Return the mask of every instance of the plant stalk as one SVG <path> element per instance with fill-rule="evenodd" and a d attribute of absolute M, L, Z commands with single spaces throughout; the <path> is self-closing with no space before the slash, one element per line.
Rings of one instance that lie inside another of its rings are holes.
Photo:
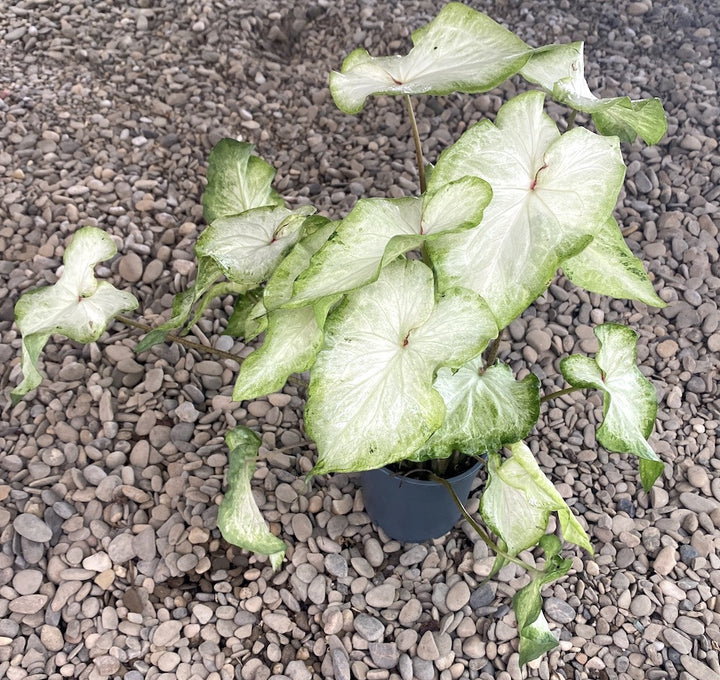
<path fill-rule="evenodd" d="M 419 133 L 410 95 L 404 97 L 409 117 L 415 149 L 418 168 L 418 172 L 420 189 L 420 193 L 424 194 L 426 188 L 425 167 L 424 160 Z"/>
<path fill-rule="evenodd" d="M 581 388 L 575 387 L 570 387 L 545 395 L 540 398 L 540 404 L 544 403 L 550 400 L 564 395 L 569 394 Z"/>

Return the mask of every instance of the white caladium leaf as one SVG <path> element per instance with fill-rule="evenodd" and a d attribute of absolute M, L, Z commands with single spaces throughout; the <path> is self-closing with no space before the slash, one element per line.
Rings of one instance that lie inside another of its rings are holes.
<path fill-rule="evenodd" d="M 64 270 L 58 281 L 53 285 L 33 290 L 22 295 L 15 306 L 15 321 L 22 334 L 22 368 L 24 379 L 11 395 L 14 403 L 40 384 L 42 377 L 37 368 L 37 361 L 40 353 L 51 335 L 58 334 L 83 343 L 93 342 L 103 334 L 109 321 L 117 314 L 135 309 L 139 303 L 132 294 L 117 289 L 107 282 L 95 280 L 94 268 L 98 263 L 114 256 L 118 250 L 109 235 L 94 227 L 84 227 L 76 232 L 63 257 Z"/>
<path fill-rule="evenodd" d="M 557 512 L 564 539 L 579 546 L 592 553 L 592 547 L 585 531 L 552 483 L 543 473 L 529 448 L 522 441 L 508 446 L 513 456 L 502 462 L 499 454 L 493 453 L 488 456 L 488 480 L 482 496 L 480 509 L 484 521 L 505 543 L 510 554 L 514 555 L 536 544 L 545 533 L 550 513 Z"/>
<path fill-rule="evenodd" d="M 666 132 L 667 124 L 661 101 L 656 98 L 632 101 L 628 97 L 598 98 L 590 90 L 584 76 L 583 42 L 576 42 L 571 44 L 551 45 L 535 50 L 520 72 L 528 81 L 539 85 L 552 95 L 554 99 L 579 111 L 591 114 L 596 127 L 601 134 L 618 136 L 622 141 L 633 142 L 638 134 L 647 144 L 657 144 Z"/>
<path fill-rule="evenodd" d="M 536 376 L 530 374 L 521 381 L 516 381 L 509 366 L 499 363 L 481 373 L 482 359 L 472 360 L 454 372 L 448 368 L 440 368 L 433 386 L 444 399 L 447 409 L 444 423 L 412 458 L 417 461 L 447 457 L 454 451 L 475 456 L 498 450 L 503 446 L 520 440 L 528 435 L 537 421 L 540 409 L 539 382 Z"/>
<path fill-rule="evenodd" d="M 428 242 L 427 247 L 437 271 L 440 287 L 463 286 L 471 288 L 489 303 L 500 327 L 506 326 L 546 289 L 562 260 L 580 252 L 611 214 L 623 181 L 625 168 L 617 140 L 594 134 L 580 127 L 560 136 L 554 123 L 543 111 L 544 95 L 540 92 L 528 92 L 515 97 L 501 108 L 494 123 L 482 121 L 468 129 L 455 144 L 441 154 L 430 181 L 430 190 L 466 175 L 476 175 L 486 180 L 492 188 L 493 196 L 478 227 L 464 232 L 445 235 Z"/>
<path fill-rule="evenodd" d="M 478 177 L 467 176 L 438 186 L 435 190 L 427 192 L 422 198 L 410 197 L 395 199 L 361 199 L 338 227 L 335 233 L 311 260 L 308 269 L 298 277 L 292 302 L 293 306 L 304 305 L 323 297 L 352 290 L 375 280 L 383 266 L 405 252 L 421 247 L 426 242 L 442 234 L 466 230 L 478 224 L 492 195 L 489 185 Z"/>
<path fill-rule="evenodd" d="M 196 246 L 198 256 L 211 258 L 220 266 L 225 274 L 231 281 L 251 288 L 268 279 L 288 251 L 301 238 L 303 224 L 312 208 L 306 207 L 294 212 L 282 207 L 262 207 L 249 210 L 237 215 L 218 218 L 201 233 Z"/>
<path fill-rule="evenodd" d="M 363 108 L 366 98 L 371 95 L 427 94 L 440 95 L 456 92 L 483 92 L 491 89 L 518 71 L 530 56 L 532 49 L 512 33 L 485 15 L 459 3 L 449 3 L 440 12 L 435 19 L 412 34 L 413 48 L 406 56 L 372 57 L 362 48 L 355 50 L 344 61 L 340 72 L 333 72 L 330 77 L 330 90 L 336 105 L 343 111 L 350 114 L 358 113 Z"/>
<path fill-rule="evenodd" d="M 311 367 L 323 343 L 323 332 L 317 322 L 314 307 L 308 306 L 295 309 L 277 309 L 269 312 L 267 330 L 263 344 L 246 358 L 242 363 L 233 394 L 233 401 L 239 401 L 252 399 L 280 390 L 291 374 L 305 371 Z"/>
<path fill-rule="evenodd" d="M 229 451 L 229 463 L 227 477 L 227 489 L 218 510 L 217 524 L 225 540 L 234 545 L 256 553 L 268 555 L 274 569 L 278 569 L 282 562 L 286 547 L 283 541 L 271 533 L 253 497 L 251 484 L 261 439 L 256 433 L 245 427 L 237 427 L 226 434 L 225 438 Z"/>
<path fill-rule="evenodd" d="M 317 444 L 319 455 L 313 473 L 372 469 L 409 457 L 442 423 L 446 409 L 442 398 L 432 387 L 435 371 L 442 365 L 460 365 L 481 352 L 492 336 L 485 336 L 480 329 L 487 328 L 489 312 L 481 300 L 469 291 L 452 291 L 436 302 L 432 271 L 420 261 L 397 260 L 384 268 L 376 281 L 351 293 L 327 318 L 325 344 L 313 366 L 305 416 L 307 431 Z"/>
<path fill-rule="evenodd" d="M 614 218 L 610 217 L 595 234 L 592 242 L 576 255 L 569 258 L 562 263 L 562 268 L 567 278 L 577 285 L 587 290 L 617 298 L 634 299 L 656 307 L 665 307 L 666 303 L 658 297 L 641 261 L 635 256 L 627 245 L 621 231 Z"/>
<path fill-rule="evenodd" d="M 271 166 L 259 157 L 252 155 L 254 145 L 225 137 L 213 147 L 208 160 L 207 183 L 203 196 L 204 217 L 208 224 L 219 218 L 232 216 L 254 208 L 265 206 L 284 206 L 284 200 L 270 187 L 276 171 Z"/>
<path fill-rule="evenodd" d="M 604 421 L 597 431 L 597 439 L 603 447 L 612 452 L 632 454 L 647 462 L 641 467 L 643 486 L 647 492 L 664 468 L 662 463 L 647 441 L 652 431 L 657 411 L 657 398 L 654 386 L 639 370 L 636 363 L 636 350 L 637 334 L 631 329 L 618 324 L 604 324 L 593 329 L 600 346 L 594 360 L 581 355 L 573 355 L 562 360 L 561 370 L 566 380 L 574 387 L 599 389 L 603 394 Z"/>

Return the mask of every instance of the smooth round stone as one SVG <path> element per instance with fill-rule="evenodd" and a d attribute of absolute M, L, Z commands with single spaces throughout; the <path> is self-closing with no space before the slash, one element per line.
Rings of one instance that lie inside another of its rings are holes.
<path fill-rule="evenodd" d="M 469 603 L 471 595 L 469 587 L 465 581 L 459 581 L 448 590 L 446 597 L 446 605 L 449 611 L 454 612 L 458 611 Z"/>
<path fill-rule="evenodd" d="M 383 584 L 373 588 L 365 594 L 365 598 L 368 605 L 377 608 L 385 608 L 390 606 L 395 600 L 396 590 L 394 586 L 390 584 Z"/>
<path fill-rule="evenodd" d="M 401 625 L 408 627 L 411 626 L 419 620 L 422 613 L 422 604 L 418 599 L 412 598 L 406 603 L 400 611 L 398 619 Z"/>
<path fill-rule="evenodd" d="M 569 623 L 574 620 L 576 613 L 572 606 L 571 606 L 566 602 L 558 598 L 550 597 L 545 600 L 544 607 L 546 614 L 559 623 Z"/>
<path fill-rule="evenodd" d="M 23 569 L 15 574 L 12 581 L 13 587 L 19 595 L 30 595 L 36 593 L 42 584 L 43 578 L 43 572 L 33 569 Z"/>
<path fill-rule="evenodd" d="M 654 607 L 649 597 L 643 594 L 640 594 L 635 597 L 631 603 L 630 608 L 631 613 L 635 616 L 641 617 L 650 615 L 654 609 Z"/>
<path fill-rule="evenodd" d="M 374 642 L 379 640 L 383 637 L 385 628 L 384 624 L 377 618 L 364 614 L 360 614 L 354 619 L 353 624 L 356 631 L 360 636 L 369 642 Z"/>
<path fill-rule="evenodd" d="M 44 543 L 48 541 L 52 538 L 52 531 L 45 521 L 30 513 L 21 513 L 15 519 L 13 523 L 13 527 L 18 534 L 29 540 L 39 543 Z"/>
<path fill-rule="evenodd" d="M 48 625 L 43 625 L 40 630 L 40 637 L 41 641 L 48 651 L 55 652 L 61 651 L 63 649 L 65 642 L 62 632 L 56 626 Z"/>

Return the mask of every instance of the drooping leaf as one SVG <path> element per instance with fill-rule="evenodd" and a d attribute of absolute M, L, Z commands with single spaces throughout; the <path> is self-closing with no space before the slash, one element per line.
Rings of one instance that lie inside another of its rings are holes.
<path fill-rule="evenodd" d="M 327 318 L 325 343 L 312 370 L 305 416 L 307 431 L 318 445 L 319 457 L 314 473 L 372 469 L 408 457 L 441 425 L 445 410 L 442 398 L 432 387 L 435 370 L 442 365 L 460 365 L 482 351 L 493 335 L 487 336 L 480 330 L 488 326 L 488 311 L 481 299 L 468 290 L 451 291 L 436 302 L 431 270 L 420 261 L 398 260 L 385 267 L 375 282 L 351 293 Z"/>
<path fill-rule="evenodd" d="M 622 299 L 635 299 L 656 307 L 665 307 L 666 303 L 658 297 L 641 261 L 629 249 L 614 218 L 610 217 L 596 232 L 592 241 L 579 253 L 565 260 L 561 266 L 567 278 L 577 285 L 590 291 Z"/>
<path fill-rule="evenodd" d="M 561 542 L 555 535 L 545 534 L 539 542 L 545 553 L 545 566 L 543 572 L 534 576 L 533 580 L 513 597 L 512 605 L 516 616 L 520 636 L 519 653 L 519 663 L 523 665 L 557 646 L 558 642 L 550 630 L 542 611 L 542 601 L 541 592 L 544 586 L 564 576 L 572 566 L 572 560 L 568 559 L 563 560 L 559 555 Z"/>
<path fill-rule="evenodd" d="M 528 81 L 540 85 L 558 101 L 579 111 L 591 114 L 596 127 L 601 134 L 618 136 L 621 141 L 633 142 L 638 135 L 648 144 L 657 144 L 666 132 L 667 123 L 661 102 L 656 98 L 632 101 L 628 97 L 598 98 L 590 90 L 584 76 L 583 42 L 576 42 L 571 44 L 551 45 L 535 50 L 520 72 Z"/>
<path fill-rule="evenodd" d="M 305 371 L 311 367 L 323 343 L 323 333 L 318 324 L 313 307 L 309 306 L 295 309 L 277 309 L 269 312 L 267 332 L 263 344 L 243 360 L 233 394 L 233 401 L 239 401 L 252 399 L 280 390 L 291 374 Z"/>
<path fill-rule="evenodd" d="M 479 178 L 467 176 L 438 186 L 421 197 L 409 197 L 394 199 L 361 199 L 338 227 L 336 231 L 311 260 L 308 269 L 297 278 L 292 305 L 303 305 L 326 296 L 350 291 L 375 280 L 382 266 L 406 252 L 420 247 L 426 242 L 442 234 L 468 229 L 478 224 L 492 194 L 488 184 Z"/>
<path fill-rule="evenodd" d="M 252 288 L 268 279 L 284 256 L 302 235 L 302 228 L 308 213 L 312 208 L 304 207 L 296 211 L 277 206 L 251 209 L 237 215 L 218 218 L 201 233 L 196 246 L 197 256 L 210 258 L 216 262 L 230 281 Z"/>
<path fill-rule="evenodd" d="M 230 217 L 254 208 L 265 206 L 284 206 L 283 200 L 271 186 L 275 173 L 273 168 L 259 157 L 252 155 L 254 145 L 225 137 L 213 147 L 208 160 L 207 183 L 203 197 L 204 216 L 208 225 L 219 218 Z"/>
<path fill-rule="evenodd" d="M 247 293 L 238 295 L 235 302 L 233 311 L 228 320 L 226 329 L 223 334 L 238 338 L 245 338 L 246 323 L 250 314 L 257 302 L 256 297 L 261 296 L 261 291 L 257 290 L 253 292 L 252 296 Z"/>
<path fill-rule="evenodd" d="M 113 240 L 101 230 L 93 227 L 84 227 L 77 231 L 65 251 L 63 259 L 64 267 L 63 273 L 55 284 L 30 291 L 22 295 L 15 306 L 15 321 L 22 335 L 22 371 L 25 379 L 12 391 L 11 398 L 15 404 L 26 394 L 40 384 L 42 377 L 37 368 L 39 355 L 51 335 L 58 334 L 79 342 L 88 343 L 99 339 L 114 316 L 122 312 L 133 310 L 138 306 L 138 302 L 132 294 L 117 289 L 107 282 L 95 280 L 94 269 L 97 264 L 114 256 L 117 250 Z"/>
<path fill-rule="evenodd" d="M 447 457 L 455 450 L 468 455 L 480 455 L 525 438 L 537 422 L 540 408 L 538 378 L 531 374 L 521 381 L 516 381 L 509 367 L 499 363 L 480 374 L 481 359 L 474 359 L 454 372 L 446 367 L 438 371 L 434 386 L 444 399 L 447 409 L 444 423 L 414 456 L 413 460 L 424 460 Z"/>
<path fill-rule="evenodd" d="M 227 477 L 227 489 L 218 510 L 217 524 L 225 540 L 234 545 L 253 552 L 269 556 L 273 568 L 277 570 L 282 562 L 286 548 L 284 542 L 271 533 L 253 497 L 251 483 L 261 439 L 256 433 L 245 427 L 240 426 L 228 432 L 225 437 L 229 452 L 229 463 Z"/>
<path fill-rule="evenodd" d="M 506 326 L 546 289 L 562 261 L 582 250 L 611 215 L 621 188 L 625 169 L 617 140 L 597 135 L 579 127 L 560 136 L 554 123 L 543 111 L 544 95 L 540 92 L 528 92 L 513 98 L 499 112 L 495 124 L 483 120 L 465 132 L 456 143 L 441 154 L 430 182 L 429 190 L 465 175 L 477 175 L 492 186 L 493 196 L 478 227 L 460 233 L 444 235 L 427 243 L 427 247 L 437 271 L 441 288 L 460 285 L 472 288 L 488 302 L 500 327 Z"/>
<path fill-rule="evenodd" d="M 643 487 L 648 492 L 663 469 L 662 463 L 647 441 L 652 431 L 657 411 L 657 398 L 655 389 L 652 384 L 638 369 L 636 361 L 637 354 L 636 349 L 637 335 L 633 330 L 618 324 L 610 323 L 596 327 L 594 331 L 600 346 L 594 360 L 578 354 L 562 359 L 561 370 L 566 380 L 575 387 L 599 389 L 603 394 L 603 405 L 604 419 L 596 434 L 601 445 L 611 452 L 632 454 L 647 461 L 641 469 Z"/>
<path fill-rule="evenodd" d="M 485 15 L 459 3 L 448 3 L 430 23 L 415 31 L 412 36 L 414 46 L 406 56 L 372 57 L 362 48 L 355 50 L 344 61 L 340 72 L 333 72 L 330 77 L 330 90 L 336 105 L 346 113 L 353 114 L 361 111 L 369 95 L 428 94 L 441 95 L 453 92 L 483 92 L 491 89 L 519 70 L 526 62 L 532 51 L 522 40 Z"/>
<path fill-rule="evenodd" d="M 552 483 L 542 472 L 529 448 L 521 441 L 508 446 L 513 455 L 502 463 L 499 454 L 493 453 L 488 456 L 488 481 L 481 499 L 481 512 L 483 519 L 504 542 L 510 555 L 514 555 L 536 544 L 546 531 L 550 512 L 557 512 L 564 539 L 577 545 L 592 553 L 592 547 L 584 530 Z"/>
<path fill-rule="evenodd" d="M 184 291 L 177 294 L 173 301 L 170 319 L 147 334 L 138 344 L 135 349 L 138 354 L 148 350 L 154 345 L 162 343 L 171 331 L 185 326 L 192 313 L 193 307 L 211 288 L 222 275 L 220 268 L 212 259 L 205 257 L 199 257 L 196 278 L 193 284 Z M 207 298 L 206 306 L 211 301 Z"/>

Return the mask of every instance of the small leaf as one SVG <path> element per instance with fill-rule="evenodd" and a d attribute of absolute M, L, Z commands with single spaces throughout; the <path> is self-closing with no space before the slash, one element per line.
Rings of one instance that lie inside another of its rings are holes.
<path fill-rule="evenodd" d="M 584 76 L 583 42 L 576 42 L 571 44 L 551 45 L 536 50 L 520 72 L 528 81 L 538 84 L 552 95 L 554 99 L 579 111 L 591 114 L 596 127 L 601 134 L 618 136 L 621 141 L 633 142 L 638 134 L 648 144 L 657 144 L 666 132 L 667 123 L 661 102 L 657 99 L 646 99 L 632 102 L 628 97 L 598 99 L 590 90 Z"/>
<path fill-rule="evenodd" d="M 603 393 L 604 409 L 604 420 L 597 432 L 597 440 L 609 451 L 619 453 L 629 453 L 649 461 L 641 469 L 643 488 L 648 491 L 662 471 L 662 463 L 647 441 L 652 431 L 657 411 L 657 398 L 655 389 L 652 384 L 639 370 L 636 363 L 637 354 L 636 349 L 637 335 L 633 330 L 618 324 L 604 324 L 593 329 L 601 345 L 594 360 L 580 355 L 573 355 L 561 360 L 561 370 L 566 380 L 574 387 L 599 389 Z"/>
<path fill-rule="evenodd" d="M 372 57 L 362 48 L 355 50 L 344 61 L 340 72 L 333 72 L 330 77 L 330 90 L 336 105 L 346 113 L 353 114 L 362 110 L 367 97 L 371 95 L 425 94 L 442 95 L 454 92 L 483 92 L 491 89 L 519 70 L 530 56 L 532 49 L 512 33 L 485 15 L 454 1 L 445 6 L 433 21 L 414 32 L 412 38 L 414 46 L 406 56 Z"/>
<path fill-rule="evenodd" d="M 233 401 L 240 401 L 252 399 L 278 391 L 282 388 L 291 374 L 305 371 L 311 367 L 323 343 L 323 333 L 317 322 L 313 306 L 294 309 L 275 309 L 268 314 L 268 327 L 263 344 L 243 360 L 233 394 Z"/>
<path fill-rule="evenodd" d="M 495 124 L 483 121 L 469 128 L 456 143 L 442 153 L 434 170 L 429 191 L 467 175 L 479 176 L 490 184 L 493 194 L 478 227 L 465 231 L 441 236 L 426 245 L 437 272 L 440 289 L 453 286 L 468 286 L 488 302 L 500 327 L 506 326 L 546 290 L 562 261 L 580 252 L 611 215 L 621 188 L 625 169 L 617 140 L 600 136 L 578 127 L 560 137 L 555 124 L 543 111 L 544 95 L 540 92 L 528 92 L 513 98 L 498 113 Z"/>
<path fill-rule="evenodd" d="M 529 448 L 521 441 L 509 446 L 513 456 L 501 464 L 500 455 L 492 453 L 488 459 L 488 481 L 481 499 L 481 513 L 485 522 L 505 543 L 510 554 L 514 555 L 535 545 L 545 533 L 550 513 L 557 512 L 564 540 L 578 545 L 592 554 L 593 550 L 585 531 L 552 483 L 542 472 Z"/>
<path fill-rule="evenodd" d="M 215 261 L 230 280 L 248 288 L 253 288 L 268 279 L 288 251 L 302 237 L 302 230 L 309 208 L 294 212 L 282 207 L 262 207 L 249 210 L 237 215 L 218 218 L 201 233 L 196 246 L 196 252 L 199 257 L 208 257 Z"/>
<path fill-rule="evenodd" d="M 624 239 L 615 219 L 610 217 L 596 232 L 592 241 L 579 253 L 565 260 L 561 266 L 567 278 L 577 285 L 587 290 L 617 298 L 635 299 L 656 307 L 665 307 L 666 303 L 658 297 L 641 261 L 632 254 Z"/>
<path fill-rule="evenodd" d="M 469 455 L 479 455 L 491 451 L 497 451 L 503 446 L 520 440 L 527 436 L 537 421 L 540 409 L 538 378 L 531 374 L 521 381 L 515 380 L 509 367 L 499 363 L 480 374 L 482 359 L 475 359 L 454 372 L 447 368 L 440 368 L 433 386 L 444 399 L 447 409 L 444 423 L 412 458 L 417 461 L 448 457 L 454 450 Z"/>
<path fill-rule="evenodd" d="M 136 353 L 141 353 L 147 351 L 154 345 L 162 343 L 171 331 L 185 326 L 192 313 L 193 306 L 210 290 L 214 283 L 221 277 L 222 273 L 219 267 L 212 259 L 205 257 L 199 257 L 196 278 L 193 284 L 184 291 L 177 294 L 173 301 L 170 319 L 147 334 L 138 344 L 135 349 Z M 206 299 L 205 306 L 210 302 Z"/>
<path fill-rule="evenodd" d="M 468 291 L 456 291 L 435 302 L 432 271 L 420 261 L 397 260 L 383 269 L 377 281 L 353 292 L 327 317 L 325 343 L 312 370 L 305 420 L 308 432 L 318 445 L 318 462 L 312 473 L 373 469 L 408 457 L 441 425 L 445 410 L 442 398 L 432 387 L 435 370 L 441 365 L 459 365 L 481 352 L 490 339 L 479 330 L 487 326 L 487 311 L 481 300 Z"/>
<path fill-rule="evenodd" d="M 217 524 L 225 540 L 234 545 L 260 554 L 269 555 L 272 566 L 277 570 L 282 562 L 286 547 L 284 543 L 270 532 L 252 494 L 251 482 L 261 439 L 256 433 L 245 427 L 237 427 L 226 434 L 226 442 L 229 449 L 229 463 L 227 477 L 227 489 L 218 510 Z"/>
<path fill-rule="evenodd" d="M 114 316 L 122 312 L 131 311 L 139 305 L 134 295 L 117 289 L 107 282 L 95 280 L 94 269 L 97 264 L 114 256 L 117 251 L 114 243 L 108 235 L 95 227 L 84 227 L 76 232 L 63 257 L 64 270 L 58 281 L 53 285 L 33 290 L 22 295 L 15 306 L 15 321 L 22 335 L 22 371 L 25 379 L 12 391 L 11 398 L 15 404 L 26 394 L 40 384 L 42 377 L 37 368 L 38 355 L 52 334 L 60 334 L 78 342 L 89 343 L 99 339 Z"/>
<path fill-rule="evenodd" d="M 544 616 L 541 611 L 534 621 L 519 628 L 520 635 L 519 650 L 519 664 L 522 666 L 531 661 L 541 656 L 548 651 L 553 649 L 558 645 L 558 641 L 551 631 Z"/>
<path fill-rule="evenodd" d="M 276 171 L 271 166 L 258 157 L 252 155 L 253 145 L 228 138 L 224 138 L 214 146 L 209 156 L 207 174 L 207 184 L 203 197 L 204 218 L 208 224 L 220 218 L 236 215 L 251 209 L 266 206 L 284 206 L 283 199 L 270 187 Z"/>

